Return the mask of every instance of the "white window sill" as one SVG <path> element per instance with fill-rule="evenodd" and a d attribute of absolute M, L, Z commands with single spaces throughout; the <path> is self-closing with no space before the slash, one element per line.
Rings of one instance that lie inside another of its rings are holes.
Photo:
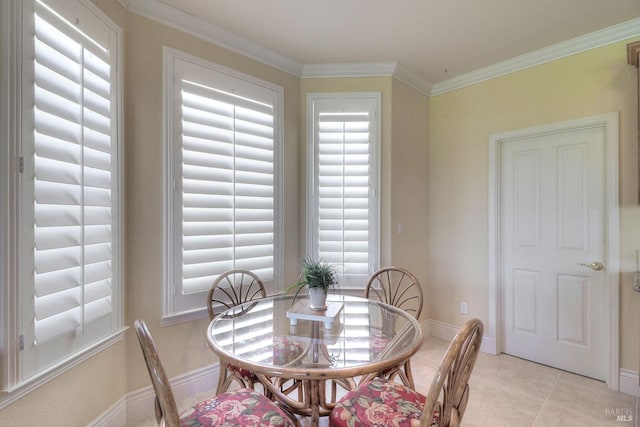
<path fill-rule="evenodd" d="M 84 350 L 68 358 L 27 380 L 12 386 L 5 390 L 0 391 L 0 410 L 1 410 L 24 396 L 43 385 L 104 350 L 121 341 L 127 328 L 126 326 L 107 337 Z"/>

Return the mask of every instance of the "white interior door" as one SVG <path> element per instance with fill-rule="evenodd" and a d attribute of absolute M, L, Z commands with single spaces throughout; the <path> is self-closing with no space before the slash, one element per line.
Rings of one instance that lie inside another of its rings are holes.
<path fill-rule="evenodd" d="M 606 133 L 603 127 L 585 127 L 507 141 L 500 145 L 500 282 L 501 286 L 502 350 L 506 353 L 601 380 L 607 380 L 608 367 L 606 266 L 605 261 L 605 151 Z"/>

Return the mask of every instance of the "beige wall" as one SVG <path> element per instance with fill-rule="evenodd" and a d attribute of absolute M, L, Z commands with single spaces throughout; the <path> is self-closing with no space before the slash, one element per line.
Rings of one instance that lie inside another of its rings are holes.
<path fill-rule="evenodd" d="M 413 272 L 421 283 L 425 294 L 425 300 L 432 298 L 428 291 L 428 267 L 425 261 L 428 256 L 428 146 L 429 125 L 427 119 L 429 112 L 429 99 L 401 81 L 394 79 L 392 83 L 392 120 L 390 161 L 391 165 L 390 204 L 391 218 L 390 243 L 391 251 L 389 264 L 404 267 Z M 430 315 L 427 304 L 425 305 L 420 319 L 429 319 Z M 403 230 L 402 234 L 398 234 L 398 224 L 402 224 Z"/>
<path fill-rule="evenodd" d="M 488 262 L 487 251 L 488 137 L 495 133 L 612 112 L 620 112 L 620 179 L 622 262 L 627 270 L 622 274 L 620 297 L 621 367 L 638 371 L 638 349 L 640 294 L 631 293 L 630 258 L 640 243 L 637 230 L 640 225 L 637 203 L 637 98 L 636 70 L 626 63 L 626 42 L 621 42 L 548 63 L 431 98 L 430 108 L 429 213 L 429 308 L 433 319 L 459 325 L 470 317 L 477 317 L 488 323 Z M 468 302 L 469 316 L 459 314 L 460 301 Z"/>

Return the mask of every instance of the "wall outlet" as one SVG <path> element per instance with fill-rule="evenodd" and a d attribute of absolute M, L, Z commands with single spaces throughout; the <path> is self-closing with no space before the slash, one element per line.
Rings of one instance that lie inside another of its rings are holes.
<path fill-rule="evenodd" d="M 460 312 L 463 314 L 468 314 L 468 309 L 467 304 L 466 302 L 462 302 L 460 305 Z"/>

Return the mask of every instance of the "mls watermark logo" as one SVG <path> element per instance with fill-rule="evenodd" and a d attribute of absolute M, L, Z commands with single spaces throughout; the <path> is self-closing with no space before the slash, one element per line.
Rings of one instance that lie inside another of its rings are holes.
<path fill-rule="evenodd" d="M 633 422 L 633 410 L 630 408 L 606 408 L 605 411 L 607 417 L 615 418 L 616 421 L 623 422 Z"/>

